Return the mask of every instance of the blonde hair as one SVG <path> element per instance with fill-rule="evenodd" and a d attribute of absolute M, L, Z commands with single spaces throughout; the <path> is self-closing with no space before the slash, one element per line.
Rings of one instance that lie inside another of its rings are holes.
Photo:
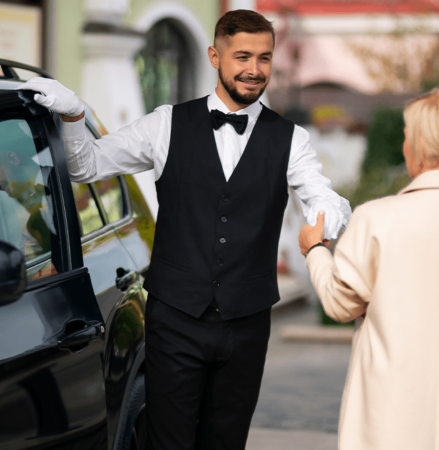
<path fill-rule="evenodd" d="M 439 88 L 434 88 L 429 92 L 418 97 L 411 101 L 406 107 L 404 111 L 404 117 L 406 128 L 406 135 L 412 152 L 418 162 L 421 161 L 432 167 L 439 165 Z"/>

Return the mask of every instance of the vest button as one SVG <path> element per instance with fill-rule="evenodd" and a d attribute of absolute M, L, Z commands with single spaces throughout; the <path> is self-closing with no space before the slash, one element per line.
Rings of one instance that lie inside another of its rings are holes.
<path fill-rule="evenodd" d="M 229 200 L 229 196 L 226 194 L 225 193 L 222 197 L 222 199 L 225 203 L 226 202 Z"/>
<path fill-rule="evenodd" d="M 227 222 L 228 218 L 227 220 L 227 217 L 223 216 L 222 215 L 221 220 L 223 223 Z"/>
<path fill-rule="evenodd" d="M 213 283 L 214 287 L 219 287 L 220 285 L 221 284 L 217 281 L 214 281 Z"/>
<path fill-rule="evenodd" d="M 222 266 L 223 265 L 223 261 L 220 259 L 219 258 L 216 262 L 218 266 Z"/>
<path fill-rule="evenodd" d="M 220 243 L 224 244 L 225 242 L 226 244 L 226 239 L 223 237 L 219 239 Z"/>

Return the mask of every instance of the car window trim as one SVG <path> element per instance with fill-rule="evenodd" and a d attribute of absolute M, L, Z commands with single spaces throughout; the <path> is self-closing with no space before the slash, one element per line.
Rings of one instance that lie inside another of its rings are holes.
<path fill-rule="evenodd" d="M 99 213 L 101 219 L 104 227 L 105 226 L 109 224 L 109 222 L 108 217 L 104 207 L 103 206 L 102 202 L 101 197 L 99 194 L 96 184 L 93 181 L 92 183 L 88 183 L 88 186 L 91 192 L 92 196 L 94 200 Z"/>
<path fill-rule="evenodd" d="M 51 252 L 47 252 L 45 253 L 37 256 L 25 262 L 25 266 L 26 270 L 29 269 L 46 262 L 52 259 L 52 254 Z"/>
<path fill-rule="evenodd" d="M 39 106 L 31 99 L 27 95 L 24 104 L 23 102 L 24 98 L 22 94 L 28 94 L 20 91 L 9 92 L 6 97 L 4 92 L 0 90 L 0 96 L 4 101 L 6 98 L 6 104 L 1 103 L 0 111 L 3 120 L 16 119 L 26 120 L 24 121 L 34 120 L 39 121 L 38 125 L 43 133 L 40 137 L 44 142 L 49 150 L 53 164 L 53 183 L 56 188 L 52 194 L 54 209 L 59 228 L 57 232 L 67 239 L 59 239 L 59 245 L 61 268 L 61 273 L 64 273 L 72 269 L 68 236 L 68 224 L 67 219 L 64 213 L 65 208 L 63 199 L 63 195 L 60 189 L 60 174 L 58 168 L 59 162 L 54 153 L 53 142 L 53 129 L 55 125 L 53 121 L 52 114 L 45 108 Z M 34 140 L 37 154 L 46 147 L 39 148 L 40 142 Z M 25 267 L 31 267 L 44 261 L 43 260 L 37 262 L 33 262 Z M 46 261 L 52 259 L 53 253 L 51 248 L 50 257 L 43 259 Z M 8 117 L 3 118 L 6 114 Z"/>
<path fill-rule="evenodd" d="M 82 245 L 92 240 L 102 236 L 110 232 L 114 232 L 115 230 L 114 223 L 107 224 L 100 228 L 91 232 L 86 235 L 81 237 L 81 243 Z M 125 223 L 122 224 L 125 225 Z"/>
<path fill-rule="evenodd" d="M 100 197 L 101 197 L 97 191 L 97 187 L 94 185 L 93 187 L 96 191 L 97 197 L 99 198 L 99 202 L 95 199 L 98 209 L 102 209 L 103 213 L 107 219 L 106 224 L 112 224 L 118 227 L 123 223 L 124 225 L 127 217 L 132 217 L 133 213 L 133 209 L 131 199 L 128 188 L 123 174 L 119 176 L 113 177 L 118 179 L 121 191 L 122 191 L 122 211 L 123 217 L 117 221 L 113 222 L 109 222 L 106 211 L 101 202 Z M 99 139 L 101 137 L 99 133 L 88 119 L 86 117 L 86 127 L 95 138 L 95 139 Z"/>
<path fill-rule="evenodd" d="M 125 176 L 118 176 L 119 181 L 121 188 L 124 201 L 123 202 L 123 213 L 124 217 L 132 217 L 133 215 L 133 209 L 131 195 L 130 197 L 129 190 L 126 180 L 125 181 Z"/>
<path fill-rule="evenodd" d="M 55 157 L 51 138 L 49 121 L 53 122 L 52 117 L 48 116 L 42 119 L 47 139 L 49 150 L 51 154 L 53 164 L 54 178 L 54 184 L 56 183 L 56 188 L 52 194 L 54 208 L 54 212 L 57 216 L 59 228 L 61 229 L 57 230 L 60 235 L 60 243 L 62 262 L 62 273 L 66 272 L 72 269 L 70 245 L 70 236 L 67 219 L 65 212 L 66 207 L 65 206 L 60 173 L 58 169 L 58 163 Z M 61 239 L 64 235 L 65 239 Z"/>
<path fill-rule="evenodd" d="M 53 275 L 35 280 L 29 281 L 27 282 L 26 291 L 27 292 L 49 285 L 64 281 L 68 279 L 77 277 L 83 274 L 88 273 L 88 268 L 83 266 L 83 267 L 72 269 L 68 271 L 58 274 Z"/>
<path fill-rule="evenodd" d="M 79 222 L 77 217 L 76 206 L 74 198 L 63 147 L 53 118 L 49 116 L 43 119 L 55 170 L 59 189 L 59 195 L 61 203 L 57 205 L 62 207 L 61 213 L 64 220 L 64 228 L 66 240 L 65 244 L 68 260 L 68 270 L 76 269 L 84 266 L 81 243 L 81 234 Z"/>

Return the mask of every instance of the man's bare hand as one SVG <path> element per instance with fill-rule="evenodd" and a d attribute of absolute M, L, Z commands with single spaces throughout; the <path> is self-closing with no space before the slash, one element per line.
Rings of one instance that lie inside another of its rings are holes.
<path fill-rule="evenodd" d="M 323 210 L 319 212 L 317 218 L 317 222 L 315 226 L 307 225 L 303 226 L 300 233 L 299 238 L 299 243 L 302 255 L 305 255 L 311 247 L 317 244 L 323 242 L 328 248 L 329 244 L 329 240 L 324 240 L 324 222 L 325 214 Z"/>

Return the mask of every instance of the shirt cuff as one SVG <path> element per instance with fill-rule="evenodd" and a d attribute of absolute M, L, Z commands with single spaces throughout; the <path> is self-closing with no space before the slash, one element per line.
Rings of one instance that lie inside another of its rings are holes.
<path fill-rule="evenodd" d="M 77 122 L 65 122 L 61 121 L 62 125 L 61 137 L 63 141 L 76 141 L 83 140 L 85 135 L 85 116 Z"/>

